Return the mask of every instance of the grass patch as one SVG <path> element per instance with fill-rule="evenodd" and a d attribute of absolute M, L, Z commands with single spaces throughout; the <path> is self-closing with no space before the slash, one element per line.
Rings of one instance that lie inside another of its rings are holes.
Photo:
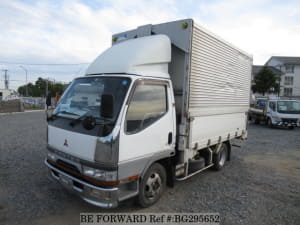
<path fill-rule="evenodd" d="M 31 106 L 25 106 L 24 109 L 27 110 L 40 110 L 45 109 L 43 107 Z"/>

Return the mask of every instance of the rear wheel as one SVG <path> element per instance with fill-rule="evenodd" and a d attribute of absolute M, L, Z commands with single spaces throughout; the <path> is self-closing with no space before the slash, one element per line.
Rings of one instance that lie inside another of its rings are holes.
<path fill-rule="evenodd" d="M 220 148 L 219 152 L 213 155 L 213 162 L 214 164 L 213 169 L 217 170 L 221 170 L 224 166 L 226 161 L 227 161 L 228 157 L 228 148 L 226 144 L 222 144 L 221 148 Z"/>
<path fill-rule="evenodd" d="M 254 120 L 255 125 L 256 124 L 260 124 L 260 120 L 256 118 Z"/>
<path fill-rule="evenodd" d="M 157 163 L 154 163 L 148 170 L 142 180 L 140 184 L 139 190 L 138 203 L 143 207 L 148 207 L 152 205 L 159 200 L 166 187 L 166 178 L 167 178 L 165 169 L 164 168 L 161 164 Z"/>

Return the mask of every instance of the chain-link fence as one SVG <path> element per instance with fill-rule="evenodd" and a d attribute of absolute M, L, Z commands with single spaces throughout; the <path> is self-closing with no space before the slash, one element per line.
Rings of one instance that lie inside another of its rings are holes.
<path fill-rule="evenodd" d="M 21 97 L 20 99 L 26 109 L 27 108 L 33 107 L 40 108 L 45 108 L 45 100 L 46 102 L 45 98 L 39 97 Z"/>

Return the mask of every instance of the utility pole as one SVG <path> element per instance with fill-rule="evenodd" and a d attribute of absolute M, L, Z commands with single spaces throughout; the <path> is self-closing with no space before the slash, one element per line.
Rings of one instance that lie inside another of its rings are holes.
<path fill-rule="evenodd" d="M 47 77 L 46 80 L 46 88 L 45 93 L 46 91 L 46 98 L 48 96 L 49 90 L 49 81 L 50 79 L 50 83 L 53 87 L 53 84 L 55 84 L 55 79 L 50 77 Z M 51 90 L 51 85 L 50 88 Z"/>
<path fill-rule="evenodd" d="M 47 78 L 46 81 L 46 99 L 48 95 L 48 86 L 49 78 Z"/>
<path fill-rule="evenodd" d="M 27 69 L 23 66 L 20 65 L 19 67 L 23 69 L 25 71 L 26 75 L 26 97 L 28 97 L 28 89 L 27 76 Z"/>
<path fill-rule="evenodd" d="M 9 71 L 6 69 L 2 70 L 5 72 L 4 77 L 4 81 L 5 89 L 9 89 L 9 77 L 7 73 Z"/>

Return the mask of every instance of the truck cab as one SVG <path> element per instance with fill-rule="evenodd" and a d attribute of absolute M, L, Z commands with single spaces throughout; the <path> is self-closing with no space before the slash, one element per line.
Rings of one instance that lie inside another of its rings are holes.
<path fill-rule="evenodd" d="M 121 201 L 136 195 L 141 191 L 145 192 L 144 197 L 141 201 L 143 205 L 148 205 L 155 201 L 166 184 L 167 175 L 165 169 L 156 164 L 142 190 L 139 190 L 139 178 L 143 177 L 153 163 L 161 159 L 171 160 L 175 153 L 176 121 L 174 99 L 172 85 L 167 69 L 167 65 L 170 61 L 170 40 L 165 36 L 156 36 L 125 42 L 106 51 L 90 65 L 87 71 L 87 76 L 76 78 L 62 96 L 48 123 L 48 147 L 49 151 L 46 164 L 50 169 L 51 176 L 57 179 L 66 187 L 80 192 L 83 199 L 95 205 L 105 207 L 114 207 Z M 121 59 L 122 64 L 118 63 L 108 67 L 106 62 L 116 62 L 117 58 L 126 52 L 126 58 Z M 155 56 L 143 53 L 144 52 L 160 52 L 161 54 Z M 118 71 L 131 71 L 126 73 L 111 72 Z M 106 67 L 100 66 L 104 63 Z"/>
<path fill-rule="evenodd" d="M 286 100 L 278 98 L 256 98 L 254 106 L 249 109 L 249 119 L 254 121 L 254 123 L 258 124 L 262 121 L 270 127 L 276 127 L 274 126 L 283 127 L 287 127 L 291 129 L 300 126 L 300 101 L 296 100 Z"/>
<path fill-rule="evenodd" d="M 291 130 L 292 128 L 300 126 L 300 101 L 294 100 L 282 100 L 278 99 L 276 100 L 268 100 L 265 107 L 265 116 L 266 122 L 268 126 L 278 126 L 289 127 Z"/>

